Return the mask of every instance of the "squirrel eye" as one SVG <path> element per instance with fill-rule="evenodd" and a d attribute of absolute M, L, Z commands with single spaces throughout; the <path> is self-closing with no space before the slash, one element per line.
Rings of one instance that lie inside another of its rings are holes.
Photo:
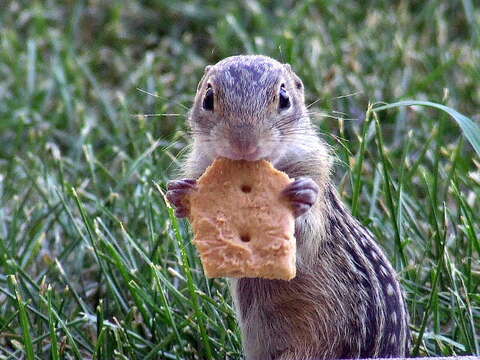
<path fill-rule="evenodd" d="M 203 109 L 210 111 L 213 111 L 214 109 L 214 92 L 209 83 L 207 86 L 207 90 L 204 97 L 203 102 Z"/>
<path fill-rule="evenodd" d="M 282 110 L 288 109 L 290 106 L 290 100 L 287 92 L 285 88 L 284 84 L 282 84 L 280 89 L 279 96 L 279 109 Z"/>

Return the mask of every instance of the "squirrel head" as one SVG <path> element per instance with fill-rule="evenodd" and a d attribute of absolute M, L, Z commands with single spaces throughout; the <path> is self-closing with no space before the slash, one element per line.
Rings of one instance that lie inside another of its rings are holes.
<path fill-rule="evenodd" d="M 283 64 L 269 57 L 256 55 L 242 55 L 229 57 L 212 66 L 207 66 L 204 74 L 198 86 L 194 104 L 189 116 L 189 121 L 194 137 L 195 145 L 202 155 L 212 160 L 220 156 L 236 160 L 243 159 L 252 161 L 266 158 L 274 164 L 286 153 L 305 138 L 306 132 L 310 136 L 312 128 L 305 105 L 303 84 L 299 77 L 294 73 L 289 64 Z"/>

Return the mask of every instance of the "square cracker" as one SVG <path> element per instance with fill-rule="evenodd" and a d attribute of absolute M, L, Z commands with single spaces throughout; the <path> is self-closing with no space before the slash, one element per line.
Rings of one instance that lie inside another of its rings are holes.
<path fill-rule="evenodd" d="M 206 276 L 210 278 L 219 277 L 259 277 L 263 278 L 289 280 L 295 277 L 296 243 L 294 236 L 294 216 L 287 200 L 282 197 L 281 192 L 293 181 L 286 174 L 275 169 L 269 162 L 262 160 L 253 162 L 242 160 L 236 161 L 218 157 L 197 182 L 198 188 L 186 197 L 189 209 L 189 217 L 194 233 L 194 243 L 199 251 Z"/>

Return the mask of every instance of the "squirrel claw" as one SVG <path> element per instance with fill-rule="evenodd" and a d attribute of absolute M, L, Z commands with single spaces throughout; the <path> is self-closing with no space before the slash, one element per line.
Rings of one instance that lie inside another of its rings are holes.
<path fill-rule="evenodd" d="M 295 217 L 299 217 L 305 213 L 313 206 L 316 201 L 318 195 L 319 189 L 318 185 L 310 178 L 306 177 L 299 177 L 288 186 L 284 189 L 283 194 L 290 201 Z"/>
<path fill-rule="evenodd" d="M 167 190 L 166 197 L 175 209 L 175 214 L 178 218 L 182 218 L 188 216 L 188 209 L 183 200 L 187 194 L 191 191 L 196 188 L 196 179 L 182 179 L 180 180 L 174 180 L 170 181 L 167 185 Z"/>

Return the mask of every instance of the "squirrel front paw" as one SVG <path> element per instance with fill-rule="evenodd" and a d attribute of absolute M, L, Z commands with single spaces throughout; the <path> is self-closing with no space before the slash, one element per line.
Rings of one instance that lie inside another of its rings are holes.
<path fill-rule="evenodd" d="M 283 195 L 287 197 L 293 209 L 294 215 L 295 217 L 299 217 L 305 213 L 313 206 L 317 199 L 319 191 L 319 187 L 311 178 L 305 177 L 300 177 L 295 180 L 283 190 Z"/>
<path fill-rule="evenodd" d="M 184 201 L 185 196 L 191 191 L 195 189 L 197 185 L 196 179 L 182 179 L 178 180 L 173 180 L 168 182 L 166 196 L 168 200 L 173 206 L 175 209 L 175 214 L 178 218 L 182 218 L 187 216 L 189 210 Z"/>

